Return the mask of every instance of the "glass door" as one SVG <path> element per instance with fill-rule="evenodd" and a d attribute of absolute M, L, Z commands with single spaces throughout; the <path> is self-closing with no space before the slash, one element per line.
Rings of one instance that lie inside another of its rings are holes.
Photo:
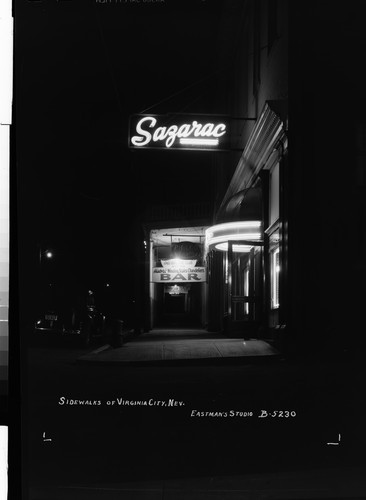
<path fill-rule="evenodd" d="M 227 293 L 228 313 L 231 331 L 242 330 L 247 325 L 259 322 L 261 317 L 262 287 L 263 280 L 262 275 L 262 246 L 256 245 L 252 245 L 241 242 L 229 241 L 228 246 L 227 258 L 228 262 L 228 280 Z"/>

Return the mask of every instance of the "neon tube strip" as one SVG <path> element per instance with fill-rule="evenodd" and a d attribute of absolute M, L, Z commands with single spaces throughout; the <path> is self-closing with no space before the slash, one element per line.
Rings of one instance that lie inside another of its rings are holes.
<path fill-rule="evenodd" d="M 235 241 L 246 240 L 260 240 L 261 234 L 259 233 L 248 233 L 244 234 L 239 234 L 229 235 L 217 236 L 212 238 L 208 240 L 208 244 L 211 245 L 223 242 L 227 242 L 231 240 Z"/>
<path fill-rule="evenodd" d="M 247 228 L 257 228 L 261 227 L 261 221 L 236 221 L 238 222 L 233 222 L 223 223 L 213 226 L 212 226 L 206 230 L 209 231 L 213 232 L 219 230 L 225 229 L 226 230 L 232 229 Z"/>
<path fill-rule="evenodd" d="M 249 253 L 252 247 L 253 246 L 233 244 L 232 250 L 233 248 L 233 252 L 248 253 Z M 225 243 L 222 243 L 215 245 L 215 248 L 221 251 L 228 251 L 228 242 L 223 242 Z"/>
<path fill-rule="evenodd" d="M 218 145 L 219 143 L 218 139 L 199 139 L 182 138 L 181 137 L 180 142 L 182 145 Z"/>

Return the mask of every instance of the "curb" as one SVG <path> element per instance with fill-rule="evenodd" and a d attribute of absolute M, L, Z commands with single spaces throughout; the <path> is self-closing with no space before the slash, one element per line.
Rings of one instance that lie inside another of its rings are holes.
<path fill-rule="evenodd" d="M 110 337 L 110 344 L 113 349 L 122 347 L 123 345 L 127 343 L 133 338 L 137 337 L 137 335 L 135 334 L 133 329 L 129 329 L 131 330 L 126 330 L 112 333 Z"/>
<path fill-rule="evenodd" d="M 190 366 L 209 365 L 217 365 L 256 364 L 266 364 L 283 361 L 283 356 L 275 354 L 267 355 L 224 357 L 192 358 L 164 359 L 144 360 L 117 360 L 119 359 L 111 360 L 85 359 L 82 357 L 77 359 L 77 364 L 85 364 L 122 366 L 131 366 L 140 367 L 145 366 L 152 367 L 156 366 L 165 367 Z"/>
<path fill-rule="evenodd" d="M 112 348 L 110 344 L 106 344 L 94 350 L 87 354 L 90 355 L 95 355 L 99 354 L 99 353 Z"/>

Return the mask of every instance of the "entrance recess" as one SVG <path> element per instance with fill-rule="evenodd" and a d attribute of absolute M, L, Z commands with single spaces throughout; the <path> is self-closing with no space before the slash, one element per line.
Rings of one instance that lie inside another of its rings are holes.
<path fill-rule="evenodd" d="M 173 286 L 165 285 L 164 288 L 164 293 L 162 301 L 162 309 L 160 317 L 157 318 L 157 325 L 163 326 L 182 327 L 201 327 L 201 321 L 202 304 L 201 297 L 201 285 L 197 284 L 186 285 L 183 283 L 178 283 Z"/>
<path fill-rule="evenodd" d="M 261 220 L 238 221 L 219 224 L 208 228 L 206 232 L 206 253 L 209 257 L 209 294 L 211 299 L 216 305 L 210 307 L 212 325 L 221 326 L 227 335 L 248 338 L 255 336 L 262 319 L 263 275 L 263 234 Z M 217 309 L 222 311 L 221 319 L 217 318 Z M 219 301 L 222 296 L 222 307 Z"/>
<path fill-rule="evenodd" d="M 176 328 L 201 327 L 205 321 L 206 273 L 204 258 L 205 227 L 181 227 L 152 229 L 150 233 L 150 318 L 151 329 L 162 326 Z"/>

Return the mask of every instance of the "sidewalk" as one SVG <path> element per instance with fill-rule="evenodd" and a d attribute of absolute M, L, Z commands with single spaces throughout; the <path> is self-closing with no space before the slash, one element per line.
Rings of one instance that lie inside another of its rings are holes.
<path fill-rule="evenodd" d="M 235 360 L 245 359 L 278 358 L 281 354 L 268 343 L 262 340 L 246 340 L 235 338 L 227 338 L 215 333 L 210 333 L 200 329 L 155 329 L 131 340 L 122 346 L 114 349 L 107 345 L 79 358 L 78 363 L 92 363 L 117 364 L 169 362 L 200 362 L 206 360 L 223 362 L 228 359 Z"/>

